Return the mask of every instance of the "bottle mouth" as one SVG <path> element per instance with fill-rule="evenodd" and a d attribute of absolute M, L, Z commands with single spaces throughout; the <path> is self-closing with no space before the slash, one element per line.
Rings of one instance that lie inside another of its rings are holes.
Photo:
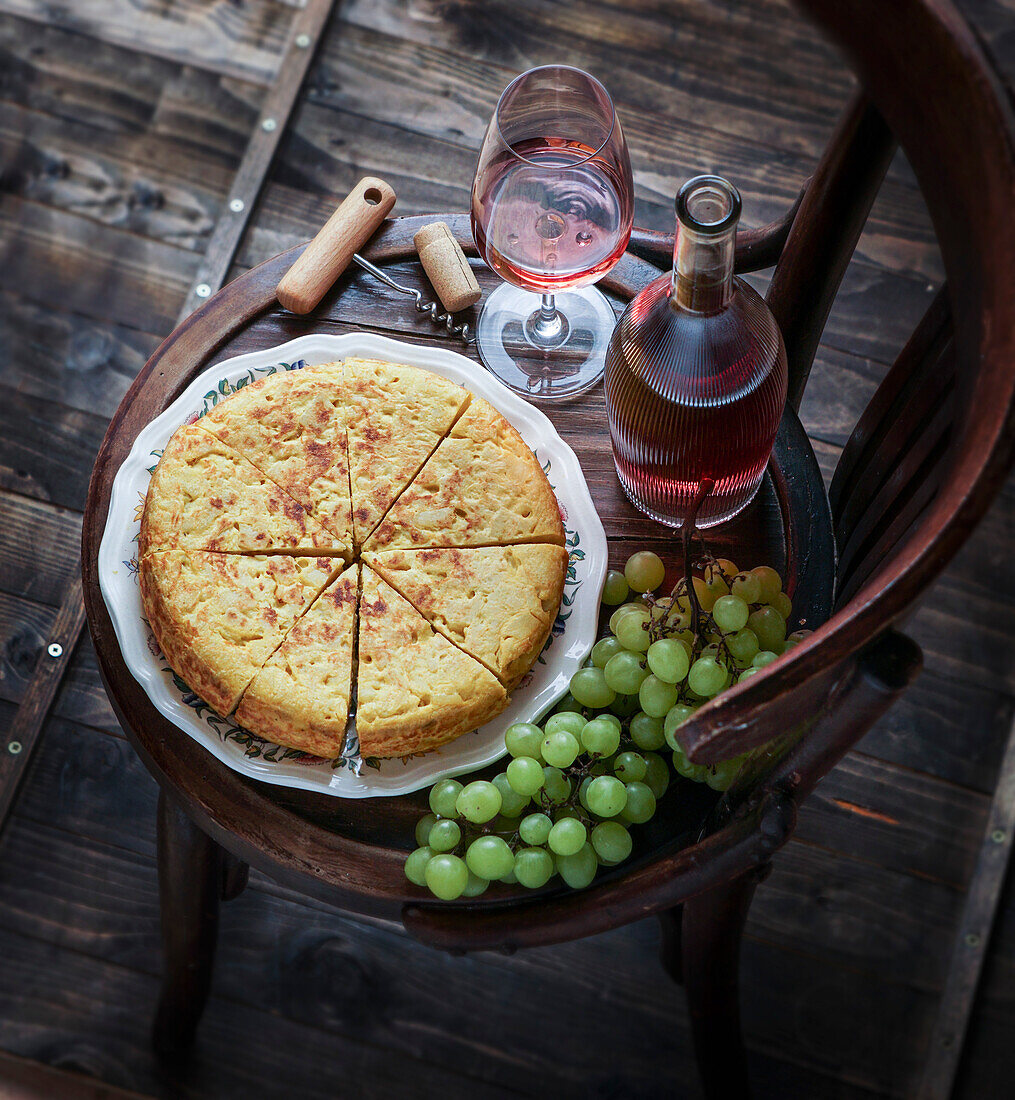
<path fill-rule="evenodd" d="M 742 207 L 741 197 L 736 187 L 725 178 L 715 175 L 700 175 L 687 180 L 677 193 L 675 205 L 677 219 L 684 226 L 703 236 L 717 236 L 725 233 L 739 221 Z"/>

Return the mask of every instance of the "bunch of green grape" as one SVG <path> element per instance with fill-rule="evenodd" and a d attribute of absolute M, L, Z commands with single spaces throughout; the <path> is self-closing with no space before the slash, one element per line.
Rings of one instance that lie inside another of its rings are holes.
<path fill-rule="evenodd" d="M 676 773 L 725 791 L 744 764 L 742 756 L 713 765 L 691 764 L 678 743 L 675 732 L 702 704 L 774 661 L 810 632 L 785 633 L 792 608 L 778 573 L 765 565 L 742 573 L 732 562 L 706 555 L 689 593 L 684 579 L 664 598 L 655 597 L 666 572 L 659 556 L 645 550 L 631 555 L 624 570 L 608 572 L 601 601 L 613 610 L 607 633 L 595 644 L 585 665 L 571 677 L 569 692 L 542 724 L 516 723 L 506 730 L 507 767 L 491 780 L 440 780 L 429 793 L 430 812 L 416 826 L 417 849 L 406 859 L 405 876 L 443 900 L 479 896 L 493 880 L 539 890 L 556 874 L 571 888 L 581 889 L 593 882 L 599 866 L 613 866 L 625 860 L 634 848 L 630 828 L 650 820 L 671 779 L 662 751 L 668 750 Z"/>

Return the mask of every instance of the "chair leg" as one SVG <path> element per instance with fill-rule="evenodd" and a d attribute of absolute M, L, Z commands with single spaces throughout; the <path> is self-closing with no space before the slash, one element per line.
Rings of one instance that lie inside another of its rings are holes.
<path fill-rule="evenodd" d="M 220 898 L 237 896 L 246 882 L 246 865 L 232 857 L 195 825 L 174 799 L 161 791 L 158 806 L 158 866 L 163 954 L 163 981 L 153 1029 L 153 1044 L 160 1055 L 171 1058 L 183 1055 L 191 1046 L 209 993 L 217 935 Z"/>
<path fill-rule="evenodd" d="M 738 976 L 741 939 L 753 893 L 760 876 L 752 872 L 685 902 L 682 921 L 680 958 L 691 1021 L 693 1041 L 704 1093 L 708 1100 L 739 1100 L 750 1096 L 747 1064 L 740 1023 Z"/>

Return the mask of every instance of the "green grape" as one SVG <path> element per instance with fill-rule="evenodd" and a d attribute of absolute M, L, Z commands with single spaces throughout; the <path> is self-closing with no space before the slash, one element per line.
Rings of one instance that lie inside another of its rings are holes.
<path fill-rule="evenodd" d="M 434 823 L 429 834 L 428 845 L 434 853 L 452 852 L 461 841 L 461 830 L 459 825 L 455 820 L 441 819 Z"/>
<path fill-rule="evenodd" d="M 429 805 L 434 814 L 440 817 L 450 818 L 459 815 L 456 806 L 457 798 L 463 789 L 463 785 L 454 779 L 443 779 L 434 785 L 429 794 Z"/>
<path fill-rule="evenodd" d="M 682 642 L 673 638 L 664 638 L 651 643 L 646 655 L 648 666 L 652 673 L 661 680 L 671 684 L 679 683 L 686 677 L 689 667 L 687 650 Z"/>
<path fill-rule="evenodd" d="M 728 789 L 740 768 L 742 762 L 740 756 L 706 768 L 705 783 L 714 790 L 723 791 Z"/>
<path fill-rule="evenodd" d="M 593 846 L 587 842 L 579 851 L 571 855 L 557 857 L 556 866 L 559 873 L 567 885 L 573 889 L 582 889 L 591 884 L 595 877 L 598 866 L 598 860 Z"/>
<path fill-rule="evenodd" d="M 558 713 L 574 712 L 580 710 L 579 705 L 572 695 L 568 692 L 555 704 L 553 712 Z"/>
<path fill-rule="evenodd" d="M 713 606 L 712 613 L 716 623 L 724 633 L 733 633 L 742 629 L 747 623 L 750 611 L 746 602 L 734 595 L 729 595 L 718 598 Z"/>
<path fill-rule="evenodd" d="M 769 650 L 764 650 L 756 654 L 752 661 L 752 666 L 756 671 L 766 667 L 773 662 L 778 659 L 778 654 Z"/>
<path fill-rule="evenodd" d="M 418 846 L 423 846 L 427 845 L 431 828 L 438 818 L 433 814 L 428 814 L 417 823 L 415 830 L 415 838 Z"/>
<path fill-rule="evenodd" d="M 657 800 L 661 798 L 668 788 L 670 777 L 668 768 L 663 758 L 653 752 L 645 753 L 646 771 L 643 782 L 647 785 Z"/>
<path fill-rule="evenodd" d="M 544 724 L 544 741 L 547 736 L 560 732 L 567 732 L 578 738 L 587 721 L 585 717 L 577 711 L 570 711 L 558 712 L 550 716 Z"/>
<path fill-rule="evenodd" d="M 607 818 L 614 817 L 623 810 L 627 800 L 627 791 L 624 783 L 620 778 L 604 775 L 592 779 L 587 790 L 586 803 L 590 812 L 600 817 Z"/>
<path fill-rule="evenodd" d="M 779 653 L 786 637 L 786 621 L 773 606 L 764 606 L 751 613 L 748 622 L 750 627 L 758 637 L 759 643 L 764 649 Z"/>
<path fill-rule="evenodd" d="M 582 747 L 589 753 L 601 756 L 609 756 L 616 752 L 619 747 L 621 733 L 619 720 L 616 725 L 606 719 L 616 717 L 609 715 L 595 718 L 586 724 L 582 731 L 581 738 Z"/>
<path fill-rule="evenodd" d="M 579 800 L 582 806 L 588 811 L 587 794 L 588 790 L 594 778 L 590 775 L 582 779 L 579 788 Z"/>
<path fill-rule="evenodd" d="M 735 563 L 728 559 L 722 558 L 718 558 L 715 563 L 727 581 L 731 580 L 735 576 L 740 572 Z"/>
<path fill-rule="evenodd" d="M 709 699 L 720 691 L 724 685 L 726 678 L 726 668 L 710 656 L 703 656 L 694 662 L 689 672 L 688 679 L 688 686 L 699 695 Z"/>
<path fill-rule="evenodd" d="M 506 772 L 500 772 L 491 780 L 500 793 L 502 801 L 500 813 L 507 819 L 517 818 L 529 805 L 529 797 L 520 794 L 513 789 Z M 508 827 L 513 830 L 513 824 Z"/>
<path fill-rule="evenodd" d="M 468 868 L 463 860 L 456 856 L 448 854 L 441 854 L 432 856 L 425 868 L 425 881 L 427 886 L 434 895 L 442 900 L 453 900 L 461 896 L 469 882 Z"/>
<path fill-rule="evenodd" d="M 793 632 L 788 636 L 787 640 L 798 644 L 803 641 L 811 635 L 813 631 L 806 629 L 802 629 Z"/>
<path fill-rule="evenodd" d="M 469 871 L 467 884 L 461 896 L 469 898 L 475 897 L 484 893 L 489 885 L 489 881 Z"/>
<path fill-rule="evenodd" d="M 792 612 L 792 602 L 786 593 L 780 591 L 769 603 L 780 615 L 784 620 L 788 620 Z"/>
<path fill-rule="evenodd" d="M 614 702 L 610 707 L 610 711 L 615 715 L 625 718 L 629 718 L 638 712 L 641 708 L 639 698 L 637 694 L 629 695 L 618 695 Z"/>
<path fill-rule="evenodd" d="M 541 813 L 531 813 L 521 820 L 519 827 L 519 835 L 526 844 L 538 846 L 545 844 L 553 823 L 548 815 Z"/>
<path fill-rule="evenodd" d="M 554 873 L 554 861 L 550 854 L 541 847 L 529 847 L 519 850 L 515 856 L 514 871 L 518 881 L 521 885 L 529 889 L 538 889 L 545 885 Z"/>
<path fill-rule="evenodd" d="M 632 717 L 630 724 L 630 735 L 632 740 L 639 749 L 648 750 L 661 748 L 665 744 L 663 719 L 640 713 Z"/>
<path fill-rule="evenodd" d="M 751 666 L 741 671 L 738 677 L 738 683 L 743 681 L 757 674 L 760 671 L 758 667 Z"/>
<path fill-rule="evenodd" d="M 626 784 L 627 796 L 627 803 L 619 816 L 624 820 L 636 824 L 642 824 L 650 820 L 656 810 L 656 799 L 650 788 L 642 781 L 633 781 Z"/>
<path fill-rule="evenodd" d="M 733 578 L 730 588 L 731 594 L 739 598 L 749 605 L 759 602 L 761 595 L 761 582 L 752 572 L 741 572 Z"/>
<path fill-rule="evenodd" d="M 643 604 L 634 602 L 629 602 L 623 604 L 612 613 L 609 622 L 609 629 L 616 636 L 620 622 L 629 614 L 636 613 L 640 616 L 647 610 Z"/>
<path fill-rule="evenodd" d="M 653 591 L 662 584 L 665 574 L 665 567 L 658 555 L 651 551 L 638 551 L 628 559 L 624 569 L 624 576 L 631 589 L 637 592 L 642 593 Z"/>
<path fill-rule="evenodd" d="M 729 587 L 719 572 L 711 571 L 706 579 L 693 578 L 693 583 L 701 605 L 706 610 L 711 611 L 715 603 L 720 597 L 729 594 Z"/>
<path fill-rule="evenodd" d="M 506 841 L 501 837 L 485 835 L 473 840 L 466 852 L 465 859 L 468 869 L 478 876 L 490 880 L 499 879 L 511 872 L 514 866 L 514 854 Z"/>
<path fill-rule="evenodd" d="M 501 792 L 493 782 L 477 780 L 470 783 L 461 790 L 456 801 L 456 808 L 459 814 L 471 822 L 481 824 L 491 820 L 500 812 L 503 800 Z"/>
<path fill-rule="evenodd" d="M 623 648 L 618 639 L 612 635 L 601 639 L 593 646 L 591 653 L 594 666 L 603 669 L 611 657 L 620 652 Z"/>
<path fill-rule="evenodd" d="M 736 661 L 742 665 L 749 664 L 760 648 L 757 636 L 752 629 L 746 627 L 727 639 L 727 645 Z"/>
<path fill-rule="evenodd" d="M 500 877 L 498 881 L 507 884 L 516 884 L 518 881 L 513 868 L 508 873 Z"/>
<path fill-rule="evenodd" d="M 643 607 L 639 612 L 633 611 L 627 614 L 619 623 L 614 633 L 625 649 L 642 654 L 648 649 L 651 640 L 646 625 L 652 620 L 649 611 Z"/>
<path fill-rule="evenodd" d="M 530 757 L 519 757 L 512 760 L 507 767 L 506 776 L 511 789 L 519 795 L 528 798 L 535 794 L 544 785 L 544 777 L 541 763 L 537 759 Z"/>
<path fill-rule="evenodd" d="M 782 589 L 782 580 L 777 571 L 767 566 L 758 566 L 750 571 L 758 579 L 760 587 L 760 594 L 758 600 L 752 602 L 770 603 Z"/>
<path fill-rule="evenodd" d="M 507 750 L 512 757 L 533 757 L 538 758 L 544 734 L 540 727 L 532 723 L 514 723 L 505 731 L 505 742 Z"/>
<path fill-rule="evenodd" d="M 621 605 L 628 598 L 629 586 L 623 572 L 616 570 L 609 570 L 606 575 L 602 591 L 601 602 L 606 605 L 611 606 Z"/>
<path fill-rule="evenodd" d="M 675 605 L 667 608 L 668 600 L 657 604 L 653 617 L 654 621 L 663 623 L 669 631 L 680 631 L 688 628 L 691 621 L 690 611 Z"/>
<path fill-rule="evenodd" d="M 640 781 L 644 778 L 646 767 L 645 759 L 640 754 L 629 751 L 619 753 L 614 762 L 614 770 L 617 776 L 625 782 Z"/>
<path fill-rule="evenodd" d="M 427 865 L 434 854 L 428 846 L 420 846 L 407 857 L 404 869 L 406 877 L 414 884 L 421 887 L 426 885 L 425 873 Z"/>
<path fill-rule="evenodd" d="M 570 796 L 572 787 L 569 779 L 558 768 L 547 765 L 544 769 L 544 786 L 543 790 L 549 802 L 554 804 L 563 802 Z"/>
<path fill-rule="evenodd" d="M 588 669 L 595 667 L 590 653 L 585 659 L 580 666 L 580 670 Z"/>
<path fill-rule="evenodd" d="M 587 839 L 587 832 L 584 824 L 578 819 L 567 817 L 560 817 L 552 827 L 547 842 L 549 849 L 559 856 L 566 856 L 574 854 L 581 850 Z"/>
<path fill-rule="evenodd" d="M 542 743 L 542 756 L 546 763 L 556 768 L 565 768 L 571 765 L 577 757 L 580 751 L 580 744 L 578 738 L 572 733 L 565 730 L 559 730 L 548 735 Z"/>
<path fill-rule="evenodd" d="M 611 658 L 603 672 L 606 684 L 616 694 L 632 695 L 637 693 L 643 681 L 648 677 L 649 673 L 639 653 L 622 650 Z"/>
<path fill-rule="evenodd" d="M 596 715 L 594 719 L 605 721 L 614 726 L 618 734 L 621 734 L 623 729 L 621 720 L 614 713 L 605 711 Z"/>
<path fill-rule="evenodd" d="M 638 697 L 643 711 L 650 717 L 663 717 L 676 702 L 678 697 L 678 691 L 674 684 L 665 682 L 654 675 L 650 675 L 645 679 L 640 687 Z"/>
<path fill-rule="evenodd" d="M 664 735 L 666 743 L 671 749 L 677 750 L 680 746 L 675 736 L 677 728 L 685 722 L 694 712 L 695 708 L 678 702 L 666 715 L 664 722 Z"/>
<path fill-rule="evenodd" d="M 492 833 L 507 838 L 512 837 L 516 831 L 518 814 L 513 817 L 509 817 L 502 813 L 496 817 L 486 825 L 487 830 Z M 511 793 L 512 797 L 518 797 L 507 787 L 505 775 L 505 787 Z M 529 800 L 525 800 L 526 807 L 529 804 Z"/>
<path fill-rule="evenodd" d="M 597 855 L 604 863 L 615 864 L 623 861 L 630 855 L 633 847 L 633 842 L 628 830 L 618 822 L 612 821 L 605 821 L 595 826 L 592 831 L 590 841 Z"/>
<path fill-rule="evenodd" d="M 595 667 L 581 669 L 572 676 L 570 683 L 571 693 L 580 705 L 591 708 L 600 708 L 605 707 L 612 703 L 617 692 L 608 685 L 603 670 Z"/>

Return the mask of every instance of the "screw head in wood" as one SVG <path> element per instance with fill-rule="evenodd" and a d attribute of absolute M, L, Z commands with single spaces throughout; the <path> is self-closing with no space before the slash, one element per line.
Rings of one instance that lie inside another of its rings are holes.
<path fill-rule="evenodd" d="M 201 283 L 196 286 L 194 292 L 199 298 L 206 298 L 210 296 L 211 292 L 210 286 L 206 283 Z"/>
<path fill-rule="evenodd" d="M 277 121 L 273 118 L 266 118 L 262 121 L 261 126 L 262 130 L 266 132 L 273 132 L 277 127 Z"/>
<path fill-rule="evenodd" d="M 305 48 L 309 47 L 311 40 L 309 34 L 300 34 L 295 39 L 295 45 L 300 48 Z"/>
<path fill-rule="evenodd" d="M 238 213 L 243 211 L 245 207 L 245 204 L 243 200 L 239 198 L 233 198 L 229 204 L 229 209 L 234 213 Z"/>
<path fill-rule="evenodd" d="M 965 936 L 964 941 L 967 947 L 974 948 L 979 946 L 980 942 L 980 936 L 974 933 L 970 933 Z"/>
<path fill-rule="evenodd" d="M 18 755 L 22 750 L 22 744 L 18 741 L 11 741 L 8 745 L 8 752 L 12 755 Z"/>
<path fill-rule="evenodd" d="M 1002 829 L 998 828 L 991 833 L 991 840 L 998 845 L 1005 842 L 1007 836 L 1006 832 Z"/>
<path fill-rule="evenodd" d="M 61 644 L 53 642 L 47 648 L 47 653 L 52 658 L 59 658 L 63 653 L 63 648 Z"/>

